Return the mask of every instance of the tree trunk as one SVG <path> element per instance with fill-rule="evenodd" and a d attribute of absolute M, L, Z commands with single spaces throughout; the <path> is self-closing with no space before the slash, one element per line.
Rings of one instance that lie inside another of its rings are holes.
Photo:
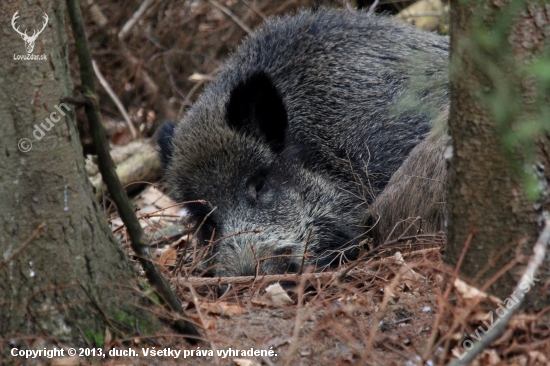
<path fill-rule="evenodd" d="M 46 343 L 24 344 L 32 339 L 47 340 L 60 345 L 101 346 L 107 326 L 115 333 L 131 333 L 138 327 L 143 333 L 158 328 L 158 321 L 147 312 L 135 306 L 144 303 L 135 284 L 136 274 L 113 236 L 94 197 L 85 171 L 82 150 L 76 128 L 74 111 L 67 105 L 60 102 L 61 98 L 72 94 L 72 84 L 69 73 L 64 1 L 44 0 L 39 3 L 12 1 L 3 1 L 0 7 L 1 18 L 5 20 L 0 26 L 3 40 L 0 50 L 0 144 L 2 156 L 0 167 L 0 214 L 3 222 L 0 228 L 0 335 L 10 341 L 9 347 L 39 349 Z M 27 28 L 30 36 L 36 28 L 40 29 L 45 12 L 49 18 L 48 24 L 37 39 L 32 54 L 46 56 L 47 60 L 15 60 L 16 55 L 27 55 L 24 42 L 7 20 L 12 18 L 17 10 L 19 17 L 16 22 L 22 32 Z M 21 252 L 16 252 L 29 238 L 31 243 Z M 43 222 L 45 226 L 39 235 L 32 235 Z"/>
<path fill-rule="evenodd" d="M 511 15 L 512 23 L 508 29 L 498 28 L 503 12 L 510 11 L 509 4 L 497 6 L 493 0 L 451 1 L 451 103 L 449 127 L 452 138 L 452 156 L 450 164 L 447 203 L 447 239 L 446 260 L 451 266 L 456 266 L 470 231 L 474 232 L 461 267 L 461 274 L 481 286 L 497 273 L 503 274 L 488 290 L 503 299 L 511 296 L 524 268 L 526 257 L 509 269 L 503 268 L 516 259 L 517 254 L 532 255 L 532 249 L 541 228 L 542 210 L 548 209 L 544 196 L 538 198 L 538 204 L 526 198 L 524 168 L 537 165 L 541 170 L 539 183 L 547 185 L 549 173 L 548 155 L 540 153 L 530 160 L 522 146 L 512 154 L 503 145 L 504 135 L 510 133 L 512 126 L 520 130 L 527 114 L 540 112 L 539 105 L 530 103 L 526 81 L 516 75 L 516 71 L 547 45 L 550 25 L 550 6 L 535 5 L 536 1 L 525 1 L 529 5 Z M 539 280 L 527 296 L 527 307 L 532 311 L 550 303 L 547 280 L 548 272 L 542 269 Z M 493 44 L 480 37 L 482 32 L 491 37 Z M 496 104 L 500 109 L 496 112 L 492 109 Z M 508 101 L 505 96 L 513 96 Z"/>

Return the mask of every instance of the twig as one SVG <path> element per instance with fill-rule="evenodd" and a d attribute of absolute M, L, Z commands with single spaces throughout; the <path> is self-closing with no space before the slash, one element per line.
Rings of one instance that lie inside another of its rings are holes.
<path fill-rule="evenodd" d="M 177 86 L 177 83 L 169 67 L 167 60 L 167 58 L 163 58 L 163 60 L 165 67 L 172 89 L 176 91 L 180 96 L 183 100 L 186 105 L 191 106 L 192 104 L 190 100 L 184 94 L 182 90 Z"/>
<path fill-rule="evenodd" d="M 131 18 L 127 21 L 118 34 L 118 37 L 120 41 L 124 40 L 128 34 L 130 30 L 134 25 L 141 17 L 145 12 L 149 6 L 153 3 L 154 0 L 145 0 L 140 6 L 137 11 L 133 14 Z"/>
<path fill-rule="evenodd" d="M 45 227 L 46 225 L 45 223 L 41 223 L 31 236 L 13 253 L 0 263 L 0 270 L 8 263 L 12 260 L 24 250 L 41 232 Z"/>
<path fill-rule="evenodd" d="M 160 91 L 160 88 L 147 71 L 141 67 L 141 61 L 135 57 L 125 44 L 126 43 L 121 43 L 121 49 L 122 53 L 131 66 L 139 71 L 139 76 L 143 82 L 146 93 L 151 94 L 151 98 L 152 102 L 159 103 L 158 108 L 161 111 L 166 115 L 166 119 L 170 120 L 175 118 L 176 116 L 172 109 L 169 102 L 163 98 L 159 91 Z"/>
<path fill-rule="evenodd" d="M 242 2 L 261 18 L 263 19 L 267 16 L 264 13 L 253 4 L 252 4 L 245 0 L 242 0 Z"/>
<path fill-rule="evenodd" d="M 214 207 L 203 219 L 196 229 L 194 230 L 192 235 L 189 239 L 188 241 L 189 243 L 193 242 L 196 236 L 196 233 L 199 233 L 202 227 L 210 215 L 214 212 L 216 208 Z M 179 273 L 183 267 L 184 261 L 184 255 L 182 255 L 182 256 L 176 264 L 176 269 L 175 273 Z M 185 255 L 185 251 L 184 249 L 184 253 Z"/>
<path fill-rule="evenodd" d="M 88 0 L 87 3 L 88 7 L 87 11 L 89 11 L 94 22 L 101 27 L 107 27 L 108 23 L 107 19 L 100 9 L 97 4 L 95 4 L 93 0 Z"/>
<path fill-rule="evenodd" d="M 354 268 L 361 263 L 368 259 L 373 259 L 377 257 L 382 255 L 385 251 L 390 250 L 396 250 L 401 248 L 399 247 L 390 247 L 389 245 L 397 244 L 398 242 L 402 242 L 414 239 L 425 238 L 442 238 L 445 236 L 438 234 L 420 234 L 415 236 L 405 237 L 386 243 L 372 251 L 365 252 L 365 253 L 348 265 L 339 271 L 336 280 L 341 281 L 347 274 L 350 270 Z M 403 253 L 403 255 L 415 254 L 420 253 L 428 253 L 433 251 L 440 250 L 439 246 L 432 243 L 426 243 L 426 245 L 433 245 L 433 247 L 427 249 L 423 249 L 418 251 L 414 251 L 409 253 Z M 422 245 L 422 243 L 418 243 L 414 244 L 410 244 L 407 246 L 412 247 Z"/>
<path fill-rule="evenodd" d="M 204 83 L 203 81 L 198 81 L 189 91 L 187 94 L 184 99 L 184 102 L 190 106 L 191 105 L 192 105 L 191 99 L 192 97 L 196 92 Z"/>
<path fill-rule="evenodd" d="M 195 82 L 195 85 L 190 89 L 188 93 L 185 97 L 185 101 L 188 105 L 192 105 L 191 99 L 196 92 L 200 87 L 206 83 L 211 81 L 215 78 L 212 76 L 218 73 L 220 69 L 218 68 L 217 68 L 207 75 L 195 73 L 189 77 L 189 81 Z"/>
<path fill-rule="evenodd" d="M 410 217 L 403 220 L 401 220 L 395 224 L 390 233 L 384 242 L 384 244 L 388 243 L 391 237 L 400 224 L 405 223 L 409 220 L 412 219 L 414 220 L 409 224 L 409 225 L 405 231 L 403 231 L 402 235 L 399 236 L 397 240 L 401 239 L 401 238 L 406 231 L 418 220 L 420 219 L 421 221 L 421 217 Z"/>
<path fill-rule="evenodd" d="M 308 237 L 307 238 L 306 243 L 303 254 L 300 269 L 298 273 L 299 274 L 301 275 L 303 273 L 303 269 L 306 256 L 307 250 L 312 233 L 313 228 L 312 227 L 309 231 Z"/>
<path fill-rule="evenodd" d="M 133 140 L 137 138 L 137 132 L 127 112 L 122 103 L 100 71 L 95 60 L 92 60 L 92 63 L 95 74 L 100 83 L 110 97 L 113 101 L 122 115 L 127 124 Z"/>
<path fill-rule="evenodd" d="M 374 317 L 367 341 L 365 343 L 364 350 L 360 358 L 359 364 L 366 364 L 366 360 L 374 344 L 375 337 L 378 330 L 380 322 L 384 317 L 386 315 L 388 304 L 390 300 L 395 292 L 395 289 L 401 280 L 402 276 L 411 270 L 417 267 L 416 265 L 407 265 L 402 267 L 388 286 L 384 288 L 384 296 L 382 302 L 379 306 L 378 311 L 374 315 Z"/>
<path fill-rule="evenodd" d="M 300 282 L 302 279 L 311 280 L 325 279 L 329 282 L 338 277 L 343 278 L 349 273 L 350 269 L 349 267 L 355 268 L 357 261 L 346 267 L 345 275 L 342 275 L 343 270 L 326 272 L 305 273 L 301 275 L 294 273 L 288 273 L 277 275 L 269 275 L 265 274 L 261 277 L 261 281 L 266 282 Z M 259 278 L 256 276 L 245 276 L 223 277 L 200 277 L 190 276 L 188 277 L 176 277 L 175 281 L 183 286 L 216 286 L 228 284 L 234 285 L 239 284 L 247 284 L 253 282 Z M 386 262 L 385 260 L 371 262 L 370 266 L 374 266 Z M 419 251 L 414 253 L 417 254 L 423 253 L 425 251 Z"/>
<path fill-rule="evenodd" d="M 427 17 L 430 17 L 428 16 L 435 17 L 440 17 L 444 14 L 443 13 L 442 11 L 424 11 L 426 12 L 421 12 L 413 14 L 406 14 L 400 15 L 404 18 Z"/>
<path fill-rule="evenodd" d="M 205 325 L 206 321 L 202 313 L 198 297 L 195 290 L 194 290 L 193 286 L 188 287 L 190 291 L 192 296 L 192 300 L 197 310 L 197 314 L 199 318 L 203 325 Z M 215 343 L 209 340 L 210 345 L 213 351 L 215 364 L 219 365 L 220 363 L 219 357 L 217 355 L 217 347 Z"/>
<path fill-rule="evenodd" d="M 452 334 L 457 330 L 459 325 L 462 325 L 468 316 L 481 301 L 485 299 L 489 300 L 498 305 L 502 300 L 486 293 L 486 289 L 499 278 L 520 262 L 517 257 L 503 267 L 494 275 L 480 288 L 466 284 L 465 282 L 457 278 L 452 282 L 454 288 L 460 293 L 459 287 L 465 285 L 480 292 L 480 293 L 470 301 L 467 302 L 466 306 L 461 309 L 461 316 L 457 317 L 454 317 L 452 324 L 448 329 L 448 334 Z M 434 345 L 432 349 L 437 348 L 441 343 L 445 342 L 444 350 L 448 350 L 452 340 L 451 337 L 441 337 Z M 450 301 L 440 297 L 442 303 L 437 308 L 441 310 L 437 313 L 438 317 L 445 305 L 450 303 Z M 432 329 L 438 329 L 438 323 L 436 323 Z M 446 304 L 442 302 L 444 300 L 446 300 Z"/>
<path fill-rule="evenodd" d="M 181 303 L 171 290 L 167 282 L 151 259 L 150 249 L 141 227 L 127 196 L 117 176 L 114 164 L 110 155 L 108 145 L 99 110 L 96 90 L 94 84 L 92 59 L 84 26 L 83 18 L 78 0 L 66 0 L 70 20 L 80 67 L 82 95 L 90 100 L 91 105 L 84 106 L 98 160 L 98 166 L 122 220 L 126 226 L 131 242 L 132 248 L 136 253 L 150 284 L 160 298 L 168 305 L 170 309 L 184 316 L 184 312 Z M 200 334 L 193 323 L 184 319 L 180 319 L 175 322 L 176 329 L 187 335 L 190 342 L 196 342 L 195 338 L 200 338 Z"/>
<path fill-rule="evenodd" d="M 286 359 L 285 366 L 289 366 L 292 361 L 292 357 L 300 345 L 299 338 L 302 327 L 303 322 L 303 318 L 308 318 L 307 314 L 299 314 L 303 308 L 305 312 L 310 312 L 304 308 L 304 296 L 305 282 L 306 278 L 302 277 L 297 291 L 298 297 L 297 305 L 296 310 L 296 314 L 294 327 L 292 335 L 292 341 L 290 342 L 290 346 L 286 353 Z"/>
<path fill-rule="evenodd" d="M 367 13 L 367 15 L 372 15 L 374 12 L 379 2 L 379 0 L 375 0 L 373 4 L 369 7 L 369 9 Z"/>
<path fill-rule="evenodd" d="M 250 35 L 252 33 L 252 29 L 248 27 L 245 23 L 226 7 L 215 0 L 209 0 L 209 2 L 229 17 L 239 26 L 246 32 Z"/>
<path fill-rule="evenodd" d="M 83 106 L 83 107 L 87 106 L 91 106 L 92 104 L 89 99 L 83 96 L 83 95 L 79 95 L 75 97 L 63 97 L 60 101 L 70 103 L 76 106 Z"/>
<path fill-rule="evenodd" d="M 444 239 L 444 234 L 420 234 L 416 235 L 403 237 L 390 241 L 386 242 L 380 246 L 375 249 L 393 248 L 390 246 L 401 242 L 405 242 L 410 240 L 426 238 L 439 238 Z"/>
<path fill-rule="evenodd" d="M 401 252 L 403 257 L 407 257 L 415 255 L 426 254 L 441 251 L 441 247 L 436 244 L 432 243 L 417 243 L 415 244 L 407 245 L 407 248 L 397 246 L 393 248 L 389 248 L 386 250 L 374 253 L 374 255 L 370 255 L 371 252 L 367 252 L 368 255 L 361 260 L 375 259 L 383 261 L 390 261 L 394 260 L 393 256 L 394 256 L 396 252 Z"/>
<path fill-rule="evenodd" d="M 271 362 L 271 360 L 266 356 L 260 356 L 260 358 L 262 361 L 264 363 L 269 366 L 275 366 L 275 364 Z"/>
<path fill-rule="evenodd" d="M 449 296 L 454 283 L 458 276 L 459 271 L 468 249 L 471 244 L 476 231 L 475 227 L 471 226 L 469 234 L 464 244 L 459 258 L 456 264 L 452 274 L 451 282 L 446 289 L 445 292 L 440 300 L 438 312 L 429 338 L 423 355 L 423 359 L 427 359 L 430 351 L 436 339 L 436 337 L 439 332 L 439 323 L 441 322 L 445 309 L 445 303 Z"/>
<path fill-rule="evenodd" d="M 209 286 L 229 284 L 244 284 L 253 282 L 258 276 L 237 276 L 233 277 L 213 277 L 215 278 L 197 277 L 177 278 L 178 283 L 184 286 Z M 299 282 L 304 277 L 308 279 L 325 278 L 329 279 L 337 275 L 337 272 L 322 272 L 320 273 L 312 273 L 299 275 L 295 273 L 276 275 L 264 275 L 261 280 L 268 282 L 290 281 L 295 282 Z"/>
<path fill-rule="evenodd" d="M 452 366 L 460 366 L 468 364 L 494 341 L 502 335 L 507 327 L 513 315 L 518 311 L 526 296 L 523 287 L 524 283 L 531 281 L 542 263 L 546 255 L 547 246 L 550 239 L 550 220 L 546 220 L 545 226 L 536 243 L 533 249 L 534 253 L 531 257 L 528 263 L 524 273 L 515 288 L 513 293 L 517 293 L 519 302 L 514 305 L 505 315 L 500 318 L 500 322 L 495 322 L 493 328 L 475 344 L 461 359 L 455 359 L 447 365 Z"/>
<path fill-rule="evenodd" d="M 422 232 L 422 218 L 418 216 L 419 217 L 414 218 L 414 219 L 409 225 L 401 234 L 397 239 L 398 240 L 402 240 L 404 236 L 413 225 L 418 221 L 420 221 L 420 225 L 418 230 L 417 228 L 417 233 Z"/>
<path fill-rule="evenodd" d="M 350 3 L 349 0 L 343 0 L 344 4 L 345 5 L 347 10 L 353 10 L 353 8 Z"/>

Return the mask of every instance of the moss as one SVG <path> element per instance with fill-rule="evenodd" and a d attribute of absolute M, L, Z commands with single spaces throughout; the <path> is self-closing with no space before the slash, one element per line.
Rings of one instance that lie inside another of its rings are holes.
<path fill-rule="evenodd" d="M 122 323 L 132 328 L 133 329 L 135 329 L 136 325 L 136 321 L 134 317 L 133 317 L 127 313 L 122 311 L 117 311 L 113 316 L 113 318 Z"/>
<path fill-rule="evenodd" d="M 118 311 L 112 316 L 115 320 L 126 325 L 132 329 L 139 329 L 140 332 L 144 334 L 151 334 L 154 332 L 155 326 L 154 324 L 150 322 L 150 319 L 144 318 L 136 318 L 135 315 L 127 313 L 123 311 Z"/>
<path fill-rule="evenodd" d="M 150 299 L 156 304 L 160 306 L 162 306 L 162 303 L 160 299 L 156 294 L 156 292 L 155 294 L 154 292 L 150 294 Z"/>
<path fill-rule="evenodd" d="M 140 279 L 139 284 L 145 296 L 156 304 L 162 307 L 162 303 L 159 297 L 158 297 L 153 289 L 147 281 L 143 280 Z"/>
<path fill-rule="evenodd" d="M 104 334 L 99 333 L 95 333 L 91 331 L 89 331 L 85 333 L 86 341 L 90 344 L 94 344 L 95 347 L 103 348 L 104 346 Z"/>

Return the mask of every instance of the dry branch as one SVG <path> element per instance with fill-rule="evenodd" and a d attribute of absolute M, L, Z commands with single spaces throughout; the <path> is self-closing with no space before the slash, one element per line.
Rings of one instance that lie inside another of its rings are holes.
<path fill-rule="evenodd" d="M 88 8 L 91 14 L 91 16 L 94 22 L 101 27 L 107 27 L 108 23 L 107 19 L 97 4 L 95 4 L 93 0 L 88 0 L 87 2 Z"/>
<path fill-rule="evenodd" d="M 95 61 L 91 61 L 93 66 L 95 74 L 99 81 L 102 86 L 111 98 L 119 110 L 123 117 L 128 127 L 132 137 L 134 140 L 137 136 L 137 132 L 132 122 L 130 117 L 127 112 L 122 103 L 100 71 Z"/>
<path fill-rule="evenodd" d="M 116 172 L 123 187 L 125 187 L 133 183 L 140 182 L 153 182 L 159 179 L 161 175 L 161 167 L 157 152 L 154 147 L 147 143 L 145 143 L 132 155 L 122 162 L 117 164 Z M 95 189 L 95 196 L 98 200 L 107 192 L 107 188 L 100 174 L 90 178 L 90 180 Z"/>
<path fill-rule="evenodd" d="M 203 277 L 179 277 L 177 280 L 180 285 L 185 286 L 211 286 L 231 284 L 233 285 L 240 284 L 248 284 L 254 282 L 277 282 L 281 281 L 298 282 L 303 278 L 310 279 L 333 279 L 339 272 L 321 272 L 323 273 L 297 274 L 267 275 L 263 276 L 246 276 L 224 277 L 207 278 Z"/>
<path fill-rule="evenodd" d="M 371 6 L 370 6 L 367 14 L 369 15 L 373 15 L 376 8 L 378 6 L 379 0 L 375 0 Z"/>
<path fill-rule="evenodd" d="M 144 149 L 146 145 L 150 146 L 151 143 L 150 140 L 142 140 L 138 141 L 134 141 L 129 143 L 122 146 L 115 145 L 111 149 L 110 154 L 113 160 L 116 165 L 122 163 L 136 154 L 140 152 L 140 150 Z"/>
<path fill-rule="evenodd" d="M 145 0 L 140 6 L 138 9 L 133 15 L 125 24 L 122 28 L 120 32 L 118 33 L 118 37 L 121 42 L 125 39 L 131 29 L 134 25 L 141 17 L 145 12 L 149 6 L 153 3 L 154 0 Z"/>
<path fill-rule="evenodd" d="M 209 0 L 209 2 L 229 17 L 240 27 L 246 32 L 249 34 L 253 33 L 251 28 L 250 28 L 239 18 L 229 9 L 215 0 Z"/>

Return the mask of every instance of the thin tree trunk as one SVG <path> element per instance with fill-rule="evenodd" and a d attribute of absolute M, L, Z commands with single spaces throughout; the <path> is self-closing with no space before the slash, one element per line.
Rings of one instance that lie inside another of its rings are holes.
<path fill-rule="evenodd" d="M 2 338 L 11 340 L 10 347 L 39 349 L 36 343 L 31 346 L 24 343 L 34 338 L 62 345 L 78 345 L 101 346 L 107 326 L 113 333 L 122 332 L 130 334 L 138 328 L 142 333 L 158 328 L 158 321 L 149 313 L 135 306 L 144 303 L 135 286 L 136 272 L 128 263 L 123 252 L 114 238 L 93 195 L 84 167 L 82 149 L 76 129 L 74 111 L 67 105 L 60 102 L 61 98 L 72 95 L 72 83 L 69 74 L 64 2 L 51 0 L 32 3 L 9 0 L 0 5 L 1 19 L 11 19 L 15 12 L 19 11 L 18 25 L 30 35 L 46 13 L 49 18 L 48 24 L 35 43 L 33 54 L 46 56 L 47 60 L 14 60 L 14 55 L 27 55 L 23 41 L 7 21 L 0 25 L 3 39 L 0 56 L 0 144 L 2 157 L 0 161 L 0 212 L 2 223 L 0 229 L 0 332 Z M 41 233 L 33 237 L 35 231 L 42 223 L 46 224 Z M 30 237 L 30 244 L 20 252 L 16 252 Z M 36 132 L 39 127 L 44 133 Z"/>
<path fill-rule="evenodd" d="M 515 78 L 515 70 L 510 70 L 510 58 L 520 62 L 531 58 L 548 44 L 550 7 L 537 6 L 535 12 L 531 12 L 536 1 L 526 1 L 531 8 L 518 17 L 519 12 L 514 14 L 514 27 L 510 26 L 508 30 L 513 35 L 501 38 L 503 43 L 513 42 L 509 47 L 496 47 L 493 53 L 474 41 L 479 38 L 481 30 L 474 26 L 476 20 L 487 29 L 494 27 L 503 10 L 491 0 L 451 1 L 451 93 L 450 130 L 453 152 L 450 166 L 447 202 L 447 220 L 448 226 L 446 260 L 452 266 L 456 265 L 467 237 L 471 230 L 476 231 L 461 268 L 462 275 L 473 280 L 481 286 L 494 276 L 500 273 L 500 277 L 488 290 L 503 299 L 512 295 L 515 286 L 521 275 L 526 260 L 517 254 L 532 255 L 532 248 L 541 228 L 542 206 L 526 199 L 524 178 L 517 168 L 524 169 L 523 160 L 526 156 L 519 148 L 515 156 L 506 153 L 502 141 L 505 131 L 497 122 L 488 102 L 491 95 L 504 95 L 503 90 L 509 89 L 521 108 L 517 120 L 521 122 L 526 113 L 536 112 L 536 104 L 531 112 L 528 107 L 526 89 L 522 87 L 522 80 Z M 545 281 L 549 278 L 543 269 L 539 280 L 528 295 L 527 307 L 538 310 L 550 302 Z M 527 25 L 531 37 L 529 46 L 525 48 L 525 39 L 512 36 L 517 32 L 522 33 Z M 510 101 L 503 99 L 498 104 L 506 113 L 501 119 L 512 118 L 513 110 L 507 111 Z M 548 181 L 548 164 L 540 178 L 541 184 Z M 521 260 L 511 268 L 505 270 L 505 266 L 517 259 Z M 494 79 L 499 66 L 504 77 Z M 537 162 L 545 162 L 548 158 L 539 154 Z M 494 28 L 492 34 L 503 30 Z M 535 166 L 532 161 L 524 165 Z M 522 128 L 521 123 L 516 125 L 518 129 Z"/>

